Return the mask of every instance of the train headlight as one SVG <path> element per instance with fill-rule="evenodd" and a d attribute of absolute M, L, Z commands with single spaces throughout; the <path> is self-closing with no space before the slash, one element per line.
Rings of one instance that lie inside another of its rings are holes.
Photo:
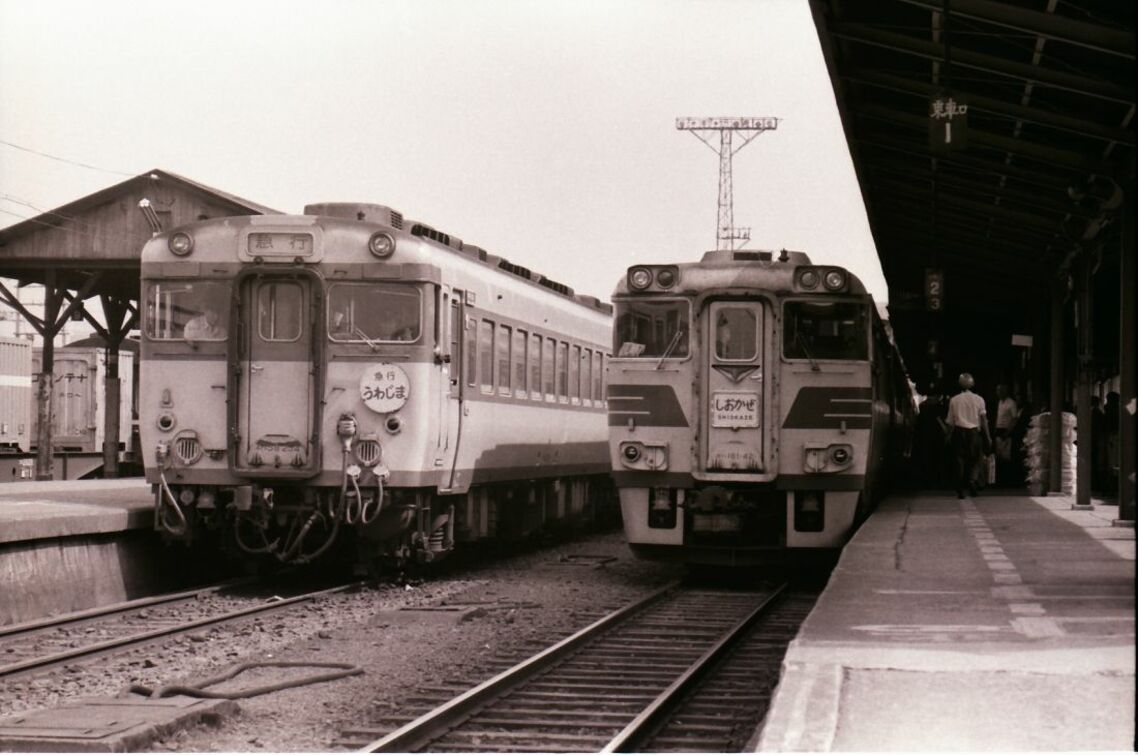
<path fill-rule="evenodd" d="M 638 290 L 643 290 L 648 288 L 652 282 L 652 273 L 647 267 L 633 267 L 628 274 L 628 282 L 631 289 Z"/>
<path fill-rule="evenodd" d="M 192 252 L 194 244 L 192 237 L 188 234 L 184 232 L 176 232 L 169 237 L 168 243 L 168 247 L 173 254 L 180 257 L 188 256 Z"/>
<path fill-rule="evenodd" d="M 800 287 L 807 289 L 813 289 L 817 287 L 819 283 L 819 275 L 817 271 L 813 269 L 805 269 L 799 273 L 798 279 Z"/>
<path fill-rule="evenodd" d="M 677 280 L 677 269 L 670 267 L 666 267 L 658 270 L 655 277 L 656 282 L 659 287 L 664 289 L 668 289 L 674 286 Z"/>
<path fill-rule="evenodd" d="M 852 454 L 848 447 L 842 446 L 834 446 L 830 452 L 830 458 L 835 464 L 844 465 L 850 461 Z"/>
<path fill-rule="evenodd" d="M 623 465 L 629 468 L 652 471 L 659 471 L 666 470 L 668 466 L 668 450 L 666 444 L 653 444 L 636 441 L 626 441 L 621 443 L 619 451 Z"/>
<path fill-rule="evenodd" d="M 831 291 L 838 291 L 845 287 L 846 283 L 846 276 L 844 272 L 840 270 L 833 269 L 826 272 L 823 281 L 824 286 Z"/>
<path fill-rule="evenodd" d="M 377 258 L 386 258 L 391 256 L 395 250 L 395 242 L 392 236 L 384 232 L 376 232 L 370 238 L 368 244 L 369 251 Z"/>

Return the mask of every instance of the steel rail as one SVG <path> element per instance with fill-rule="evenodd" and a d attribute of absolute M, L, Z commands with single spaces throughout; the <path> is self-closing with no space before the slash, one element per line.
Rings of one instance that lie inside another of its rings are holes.
<path fill-rule="evenodd" d="M 778 587 L 759 605 L 725 634 L 661 693 L 599 752 L 604 753 L 633 752 L 656 727 L 682 696 L 700 680 L 715 662 L 721 658 L 741 640 L 775 600 L 784 593 L 788 585 L 784 583 Z"/>
<path fill-rule="evenodd" d="M 242 578 L 217 584 L 179 592 L 141 598 L 100 607 L 91 608 L 56 616 L 0 627 L 0 640 L 14 635 L 29 634 L 90 620 L 110 617 L 120 613 L 191 599 L 255 581 L 255 578 Z"/>
<path fill-rule="evenodd" d="M 359 750 L 359 752 L 412 752 L 420 749 L 466 718 L 470 712 L 487 704 L 506 692 L 545 670 L 606 630 L 622 622 L 629 617 L 658 602 L 679 588 L 679 582 L 674 582 L 642 599 L 615 611 L 532 657 L 508 669 Z"/>
<path fill-rule="evenodd" d="M 361 581 L 282 599 L 174 626 L 145 632 L 37 658 L 31 659 L 0 667 L 0 678 L 42 669 L 80 658 L 102 654 L 108 651 L 146 643 L 153 640 L 173 636 L 206 626 L 225 623 L 249 616 L 272 611 L 327 595 L 345 591 L 360 586 Z"/>

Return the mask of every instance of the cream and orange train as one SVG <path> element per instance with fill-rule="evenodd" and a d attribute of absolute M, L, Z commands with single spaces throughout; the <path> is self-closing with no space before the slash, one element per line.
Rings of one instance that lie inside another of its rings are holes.
<path fill-rule="evenodd" d="M 140 426 L 147 479 L 156 486 L 156 525 L 176 540 L 216 537 L 245 553 L 266 555 L 286 562 L 306 562 L 345 542 L 366 558 L 428 561 L 450 552 L 458 541 L 523 535 L 547 522 L 590 517 L 610 486 L 604 381 L 611 327 L 611 307 L 379 205 L 334 203 L 308 206 L 303 214 L 210 219 L 159 234 L 143 250 Z"/>
<path fill-rule="evenodd" d="M 632 266 L 616 288 L 614 338 L 608 390 L 611 457 L 628 543 L 639 556 L 712 565 L 745 565 L 777 560 L 791 551 L 840 548 L 886 483 L 888 469 L 907 454 L 913 410 L 908 381 L 890 331 L 861 282 L 841 266 L 815 265 L 801 252 L 714 251 L 693 264 Z"/>

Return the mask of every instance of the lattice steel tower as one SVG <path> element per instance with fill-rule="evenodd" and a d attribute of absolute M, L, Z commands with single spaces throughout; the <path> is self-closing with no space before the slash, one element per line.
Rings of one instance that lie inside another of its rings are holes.
<path fill-rule="evenodd" d="M 676 129 L 690 131 L 720 156 L 719 179 L 717 249 L 732 249 L 735 241 L 747 241 L 750 237 L 750 228 L 734 228 L 733 215 L 732 156 L 763 132 L 776 129 L 779 119 L 774 117 L 683 117 L 676 120 Z M 738 146 L 732 147 L 732 134 L 737 131 L 744 133 L 744 140 Z M 719 147 L 715 147 L 705 132 L 719 131 Z"/>

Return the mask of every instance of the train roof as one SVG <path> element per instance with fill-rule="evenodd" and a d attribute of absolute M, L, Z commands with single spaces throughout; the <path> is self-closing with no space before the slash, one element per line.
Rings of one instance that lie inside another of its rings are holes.
<path fill-rule="evenodd" d="M 755 289 L 784 294 L 809 293 L 796 285 L 794 273 L 804 267 L 814 267 L 823 275 L 830 270 L 841 270 L 847 277 L 848 283 L 842 294 L 867 295 L 864 284 L 852 273 L 842 265 L 814 264 L 806 252 L 785 250 L 715 250 L 704 253 L 699 261 L 674 264 L 641 264 L 629 266 L 629 271 L 641 266 L 649 268 L 672 267 L 678 272 L 678 284 L 673 288 L 665 291 L 653 288 L 642 292 L 629 290 L 627 274 L 619 280 L 614 291 L 614 297 L 641 293 L 695 295 L 714 289 Z M 819 289 L 816 293 L 825 294 L 830 292 Z"/>
<path fill-rule="evenodd" d="M 330 202 L 306 205 L 301 216 L 274 215 L 270 216 L 246 216 L 214 219 L 188 225 L 157 235 L 155 239 L 164 239 L 179 230 L 190 231 L 210 225 L 269 225 L 284 224 L 295 226 L 299 218 L 326 219 L 351 225 L 362 224 L 369 227 L 380 226 L 398 236 L 409 237 L 423 243 L 424 249 L 444 250 L 470 262 L 478 264 L 480 268 L 507 276 L 511 279 L 528 284 L 557 297 L 603 314 L 612 314 L 612 305 L 593 296 L 576 293 L 572 288 L 526 267 L 490 253 L 478 246 L 466 243 L 462 239 L 415 220 L 407 219 L 398 211 L 384 205 L 365 203 Z M 150 256 L 144 251 L 144 261 Z"/>

